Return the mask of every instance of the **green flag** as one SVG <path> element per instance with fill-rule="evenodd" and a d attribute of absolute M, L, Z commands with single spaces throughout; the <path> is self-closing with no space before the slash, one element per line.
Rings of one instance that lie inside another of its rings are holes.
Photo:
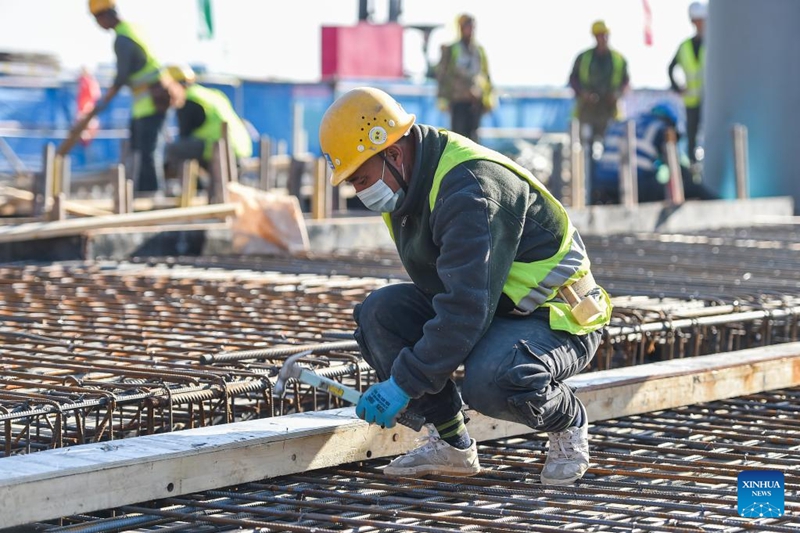
<path fill-rule="evenodd" d="M 212 0 L 197 0 L 198 8 L 198 37 L 202 40 L 208 40 L 213 38 L 213 25 Z"/>

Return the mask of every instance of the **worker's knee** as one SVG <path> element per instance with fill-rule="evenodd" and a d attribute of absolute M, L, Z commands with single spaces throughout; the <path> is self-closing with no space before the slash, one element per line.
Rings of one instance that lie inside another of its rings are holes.
<path fill-rule="evenodd" d="M 567 385 L 554 379 L 554 371 L 547 358 L 538 356 L 526 342 L 517 342 L 508 353 L 500 357 L 481 357 L 468 360 L 462 385 L 462 396 L 469 407 L 487 416 L 524 424 L 530 427 L 545 430 L 562 426 L 570 421 L 574 414 L 574 395 Z"/>
<path fill-rule="evenodd" d="M 509 409 L 509 398 L 522 393 L 534 393 L 546 389 L 552 381 L 552 374 L 543 362 L 533 357 L 525 344 L 520 342 L 514 344 L 506 354 L 502 355 L 497 353 L 475 354 L 468 359 L 465 365 L 465 375 L 462 384 L 462 395 L 470 407 L 488 416 L 505 419 L 515 418 Z"/>
<path fill-rule="evenodd" d="M 397 284 L 383 287 L 373 292 L 360 304 L 354 308 L 354 318 L 357 325 L 354 335 L 364 358 L 371 366 L 377 370 L 381 379 L 387 379 L 393 361 L 405 347 L 413 346 L 422 335 L 422 329 L 431 316 L 430 304 L 412 284 Z"/>
<path fill-rule="evenodd" d="M 409 292 L 415 290 L 412 284 L 397 284 L 383 287 L 376 290 L 369 294 L 363 302 L 355 306 L 353 315 L 356 323 L 359 327 L 370 329 L 377 327 L 383 328 L 398 322 L 398 314 L 403 312 L 403 303 L 407 298 Z"/>

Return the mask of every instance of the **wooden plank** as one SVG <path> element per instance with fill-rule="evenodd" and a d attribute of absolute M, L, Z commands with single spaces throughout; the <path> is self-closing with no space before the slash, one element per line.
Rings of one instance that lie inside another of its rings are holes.
<path fill-rule="evenodd" d="M 34 217 L 43 217 L 49 208 L 52 202 L 52 190 L 55 154 L 55 144 L 49 143 L 44 147 L 43 158 L 43 164 L 41 173 L 36 174 L 33 185 L 33 202 L 32 213 Z"/>
<path fill-rule="evenodd" d="M 109 215 L 113 213 L 108 210 L 99 208 L 83 202 L 79 200 L 65 200 L 64 206 L 67 213 L 82 216 L 92 216 Z M 34 200 L 34 193 L 24 190 L 0 184 L 0 195 L 7 196 L 19 201 L 29 203 Z"/>
<path fill-rule="evenodd" d="M 673 205 L 679 205 L 685 202 L 681 167 L 679 159 L 677 144 L 677 135 L 674 129 L 668 128 L 666 134 L 666 138 L 665 147 L 667 163 L 669 168 L 669 181 L 667 185 L 667 202 Z"/>
<path fill-rule="evenodd" d="M 146 197 L 140 196 L 133 199 L 133 207 L 135 212 L 144 211 L 150 211 L 171 208 L 180 207 L 180 197 Z M 70 204 L 76 205 L 90 209 L 95 209 L 107 212 L 103 214 L 113 214 L 113 210 L 116 202 L 115 198 L 82 198 L 69 200 Z M 204 195 L 200 195 L 193 198 L 190 206 L 208 205 L 207 197 Z M 123 189 L 123 196 L 126 194 Z"/>
<path fill-rule="evenodd" d="M 179 206 L 182 207 L 190 207 L 192 200 L 197 195 L 197 186 L 199 171 L 199 162 L 194 159 L 184 161 L 182 166 L 181 179 L 182 185 Z"/>
<path fill-rule="evenodd" d="M 183 221 L 203 219 L 216 219 L 231 216 L 236 213 L 236 204 L 229 203 L 204 206 L 158 210 L 158 211 L 101 216 L 85 219 L 73 219 L 55 222 L 47 222 L 23 224 L 11 227 L 0 228 L 0 243 L 13 242 L 36 239 L 76 235 L 94 230 L 118 227 L 128 227 L 158 224 L 176 221 Z"/>
<path fill-rule="evenodd" d="M 383 431 L 356 418 L 352 408 L 312 412 L 71 447 L 0 459 L 0 528 L 185 494 L 363 460 L 401 454 L 411 448 L 418 434 L 402 426 Z M 568 379 L 586 405 L 590 420 L 595 421 L 794 386 L 800 383 L 800 342 L 584 374 Z M 479 441 L 532 433 L 525 425 L 488 418 L 471 410 L 470 434 Z"/>
<path fill-rule="evenodd" d="M 230 180 L 227 171 L 228 167 L 226 153 L 226 145 L 222 138 L 214 143 L 213 147 L 211 163 L 210 163 L 208 199 L 208 204 L 222 203 L 226 203 L 227 188 L 227 184 Z"/>
<path fill-rule="evenodd" d="M 127 212 L 127 187 L 125 166 L 119 163 L 116 167 L 116 173 L 115 178 L 113 181 L 113 204 L 112 209 L 115 214 L 125 214 Z"/>

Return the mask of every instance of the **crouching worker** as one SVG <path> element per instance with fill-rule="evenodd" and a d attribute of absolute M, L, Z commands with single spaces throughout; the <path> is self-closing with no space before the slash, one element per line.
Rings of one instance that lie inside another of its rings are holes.
<path fill-rule="evenodd" d="M 174 171 L 178 170 L 183 161 L 196 159 L 205 170 L 210 170 L 214 144 L 222 137 L 222 124 L 227 123 L 229 141 L 238 160 L 252 156 L 253 142 L 243 121 L 237 114 L 227 96 L 219 90 L 209 88 L 197 83 L 195 74 L 192 69 L 186 66 L 170 66 L 165 69 L 173 81 L 163 93 L 155 96 L 156 105 L 165 110 L 170 107 L 176 108 L 179 138 L 166 146 L 166 165 Z"/>
<path fill-rule="evenodd" d="M 416 477 L 430 473 L 467 476 L 480 472 L 476 442 L 470 438 L 462 413 L 462 397 L 469 407 L 491 417 L 520 423 L 549 434 L 550 448 L 540 480 L 547 484 L 569 484 L 582 477 L 589 465 L 587 411 L 564 380 L 584 369 L 595 354 L 612 309 L 607 293 L 593 281 L 585 246 L 561 204 L 530 173 L 507 158 L 450 131 L 420 124 L 386 93 L 367 87 L 350 90 L 334 102 L 323 117 L 320 128 L 321 148 L 332 170 L 332 185 L 350 182 L 367 208 L 382 214 L 412 283 L 392 284 L 374 291 L 354 309 L 355 335 L 362 353 L 382 381 L 368 388 L 355 408 L 359 418 L 390 428 L 404 409 L 424 416 L 437 430 L 439 438 L 394 460 L 384 469 L 387 475 Z M 462 363 L 465 370 L 460 392 L 451 376 Z"/>
<path fill-rule="evenodd" d="M 667 145 L 670 130 L 674 133 L 676 142 L 680 139 L 678 110 L 670 101 L 664 101 L 657 104 L 649 110 L 640 114 L 635 119 L 638 203 L 664 201 L 667 197 L 667 188 L 670 177 L 670 169 L 667 163 Z M 620 181 L 620 165 L 622 158 L 621 153 L 625 144 L 627 124 L 622 120 L 611 124 L 605 134 L 603 152 L 592 173 L 592 204 L 617 204 L 621 202 Z M 702 182 L 700 176 L 692 174 L 689 157 L 684 153 L 679 153 L 679 162 L 685 200 L 710 200 L 718 198 Z"/>

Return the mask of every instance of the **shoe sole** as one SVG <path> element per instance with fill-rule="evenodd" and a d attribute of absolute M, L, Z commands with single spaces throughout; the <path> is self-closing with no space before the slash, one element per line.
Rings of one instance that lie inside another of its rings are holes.
<path fill-rule="evenodd" d="M 457 469 L 453 468 L 420 467 L 396 469 L 386 466 L 383 471 L 385 475 L 393 477 L 420 477 L 431 474 L 448 475 L 458 477 L 470 477 L 480 473 L 480 468 L 476 469 L 464 468 Z"/>

